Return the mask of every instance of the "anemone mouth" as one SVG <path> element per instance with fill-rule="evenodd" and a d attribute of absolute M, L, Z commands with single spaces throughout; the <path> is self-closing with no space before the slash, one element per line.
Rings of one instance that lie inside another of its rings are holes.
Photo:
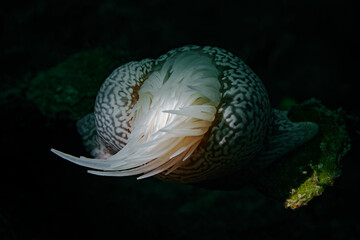
<path fill-rule="evenodd" d="M 211 58 L 192 51 L 175 55 L 167 59 L 158 70 L 150 74 L 138 91 L 138 100 L 129 114 L 133 119 L 131 130 L 127 144 L 115 154 L 105 159 L 94 159 L 83 157 L 78 158 L 68 154 L 52 149 L 53 152 L 63 158 L 79 165 L 94 169 L 87 172 L 104 176 L 126 176 L 143 174 L 138 179 L 149 177 L 160 173 L 169 174 L 179 167 L 193 154 L 213 123 L 220 99 L 220 92 L 219 73 Z"/>

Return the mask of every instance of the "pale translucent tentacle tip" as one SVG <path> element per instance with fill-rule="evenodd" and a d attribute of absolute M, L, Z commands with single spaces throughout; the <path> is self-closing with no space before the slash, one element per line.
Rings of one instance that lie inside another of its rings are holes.
<path fill-rule="evenodd" d="M 104 159 L 92 159 L 81 156 L 78 158 L 79 157 L 75 157 L 69 154 L 64 153 L 55 149 L 51 149 L 51 152 L 55 153 L 55 154 L 64 159 L 74 163 L 78 165 L 94 169 L 101 170 L 112 170 L 111 164 L 113 164 L 113 161 L 104 161 Z"/>
<path fill-rule="evenodd" d="M 77 158 L 73 156 L 60 151 L 52 148 L 49 150 L 58 156 L 62 158 L 71 162 L 77 163 L 76 162 Z"/>
<path fill-rule="evenodd" d="M 50 151 L 57 155 L 61 157 L 66 154 L 64 154 L 64 153 L 53 148 L 51 148 Z"/>

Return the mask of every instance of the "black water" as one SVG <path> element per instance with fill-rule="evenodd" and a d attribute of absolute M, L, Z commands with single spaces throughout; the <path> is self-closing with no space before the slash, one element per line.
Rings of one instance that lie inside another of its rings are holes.
<path fill-rule="evenodd" d="M 48 118 L 42 115 L 37 106 L 26 100 L 25 93 L 30 80 L 40 71 L 48 69 L 77 52 L 111 45 L 132 52 L 135 58 L 156 57 L 172 48 L 187 44 L 212 45 L 227 49 L 242 58 L 263 80 L 269 92 L 273 105 L 277 106 L 283 97 L 291 97 L 299 101 L 314 97 L 321 100 L 330 109 L 344 108 L 350 116 L 359 116 L 358 96 L 359 36 L 358 8 L 350 1 L 186 1 L 181 1 L 49 0 L 17 1 L 5 1 L 0 4 L 0 70 L 1 108 L 0 239 L 70 239 L 90 237 L 101 239 L 126 239 L 140 237 L 152 237 L 174 239 L 360 239 L 359 203 L 356 195 L 360 185 L 359 170 L 359 121 L 348 120 L 350 135 L 353 139 L 353 149 L 343 161 L 343 173 L 333 186 L 307 206 L 295 211 L 285 209 L 281 203 L 266 197 L 250 187 L 238 192 L 210 191 L 195 187 L 166 183 L 153 179 L 137 181 L 133 178 L 104 178 L 86 174 L 85 169 L 71 164 L 51 154 L 49 148 L 56 147 L 76 154 L 85 154 L 75 128 L 74 122 Z"/>

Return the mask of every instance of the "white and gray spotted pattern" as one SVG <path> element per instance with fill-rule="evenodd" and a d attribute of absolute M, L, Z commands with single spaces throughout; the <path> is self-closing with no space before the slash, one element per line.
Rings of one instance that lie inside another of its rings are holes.
<path fill-rule="evenodd" d="M 203 47 L 191 45 L 171 50 L 157 59 L 145 59 L 141 61 L 128 63 L 116 69 L 106 80 L 99 91 L 96 101 L 94 115 L 83 121 L 86 126 L 79 129 L 82 135 L 93 134 L 83 138 L 84 142 L 90 148 L 96 148 L 96 152 L 102 152 L 103 155 L 116 153 L 126 145 L 130 131 L 133 117 L 130 113 L 138 98 L 138 91 L 149 74 L 158 69 L 170 57 L 183 52 L 192 51 L 209 56 L 220 73 L 219 79 L 221 86 L 220 94 L 221 98 L 213 124 L 192 156 L 180 167 L 168 175 L 161 173 L 156 176 L 162 179 L 177 182 L 192 183 L 206 181 L 241 172 L 249 161 L 254 160 L 269 162 L 313 137 L 317 132 L 317 124 L 307 123 L 301 123 L 291 124 L 288 119 L 271 108 L 267 92 L 263 84 L 256 74 L 240 59 L 224 49 L 209 46 Z M 97 136 L 93 136 L 94 131 L 90 129 L 85 133 L 90 118 L 95 118 Z M 89 143 L 93 139 L 99 143 Z"/>
<path fill-rule="evenodd" d="M 213 57 L 214 63 L 221 72 L 221 101 L 219 106 L 215 123 L 209 132 L 210 132 L 187 163 L 171 174 L 166 176 L 160 174 L 160 178 L 171 181 L 192 182 L 196 182 L 210 179 L 234 172 L 241 168 L 258 153 L 261 149 L 270 124 L 272 120 L 272 111 L 266 90 L 262 82 L 257 76 L 242 60 L 223 49 L 212 47 L 187 46 L 182 48 L 172 50 L 158 59 L 160 61 L 179 52 L 188 51 L 198 51 Z"/>
<path fill-rule="evenodd" d="M 129 110 L 133 107 L 137 100 L 137 91 L 146 77 L 151 72 L 154 61 L 150 59 L 145 59 L 138 62 L 131 62 L 121 66 L 113 71 L 113 72 L 105 81 L 102 85 L 98 93 L 96 100 L 94 113 L 97 132 L 102 143 L 112 153 L 116 153 L 127 143 L 128 135 L 130 132 L 131 117 L 129 114 Z"/>

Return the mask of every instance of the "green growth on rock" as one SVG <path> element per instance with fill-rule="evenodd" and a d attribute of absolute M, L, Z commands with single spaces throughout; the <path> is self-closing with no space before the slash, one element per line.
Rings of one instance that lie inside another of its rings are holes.
<path fill-rule="evenodd" d="M 46 71 L 40 72 L 36 77 L 31 80 L 29 88 L 27 92 L 27 98 L 36 103 L 44 115 L 51 117 L 59 117 L 68 119 L 77 120 L 92 111 L 97 93 L 101 85 L 108 75 L 117 67 L 126 61 L 126 54 L 122 51 L 107 48 L 105 49 L 98 49 L 86 51 L 75 54 L 63 62 L 52 68 Z"/>
<path fill-rule="evenodd" d="M 301 104 L 292 106 L 289 111 L 288 117 L 293 121 L 310 121 L 319 124 L 320 132 L 316 137 L 296 150 L 288 154 L 268 168 L 261 174 L 262 176 L 258 181 L 258 185 L 261 190 L 271 196 L 284 201 L 285 207 L 293 209 L 306 205 L 313 198 L 322 194 L 327 186 L 333 185 L 335 178 L 339 177 L 341 173 L 340 166 L 340 161 L 350 149 L 350 140 L 345 127 L 345 123 L 341 116 L 338 112 L 332 111 L 323 106 L 318 100 L 311 99 Z"/>

